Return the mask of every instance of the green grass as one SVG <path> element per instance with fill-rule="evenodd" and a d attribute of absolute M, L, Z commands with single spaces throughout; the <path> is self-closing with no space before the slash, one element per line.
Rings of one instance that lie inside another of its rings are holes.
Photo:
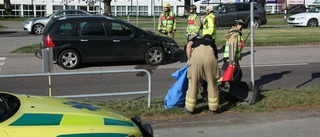
<path fill-rule="evenodd" d="M 287 27 L 283 28 L 267 28 L 259 29 L 259 28 L 254 30 L 254 44 L 256 47 L 263 46 L 276 46 L 297 45 L 303 45 L 313 43 L 320 43 L 320 39 L 317 37 L 320 35 L 320 31 L 318 31 L 318 29 L 307 27 Z M 39 44 L 35 44 L 33 45 L 28 45 L 10 52 L 10 53 L 14 54 L 21 53 L 33 53 L 39 49 Z M 175 39 L 179 46 L 185 46 L 187 42 L 185 36 L 185 31 L 183 30 L 178 30 L 175 35 Z M 217 46 L 220 47 L 224 45 L 225 43 L 225 34 L 226 34 L 228 30 L 226 29 L 220 29 L 216 32 L 218 33 L 216 41 Z M 243 32 L 243 38 L 247 37 L 248 33 L 249 33 L 250 29 L 244 29 Z M 250 41 L 251 37 L 249 36 L 247 41 L 246 42 L 245 46 L 250 46 Z"/>
<path fill-rule="evenodd" d="M 0 17 L 0 21 L 24 21 L 30 18 L 26 17 Z"/>
<path fill-rule="evenodd" d="M 31 53 L 35 53 L 39 48 L 39 44 L 32 44 L 34 45 L 30 45 L 22 47 L 21 47 L 13 51 L 9 52 L 11 54 L 16 54 Z"/>
<path fill-rule="evenodd" d="M 237 104 L 233 106 L 229 106 L 228 101 L 224 99 L 220 99 L 220 107 L 224 109 L 224 112 L 260 112 L 267 111 L 282 110 L 302 108 L 319 107 L 320 105 L 320 86 L 311 86 L 309 87 L 293 89 L 280 89 L 263 92 L 261 92 L 261 100 L 254 105 L 246 106 Z M 165 110 L 163 104 L 164 98 L 155 98 L 157 99 L 152 99 L 150 108 L 147 107 L 147 99 L 131 100 L 105 101 L 95 102 L 99 105 L 104 106 L 113 110 L 116 110 L 124 115 L 129 116 L 139 115 L 143 117 L 155 118 L 156 117 L 171 117 L 178 116 L 183 114 L 182 108 L 177 108 L 169 109 Z M 198 99 L 197 107 L 200 113 L 206 113 L 207 111 L 206 103 Z"/>

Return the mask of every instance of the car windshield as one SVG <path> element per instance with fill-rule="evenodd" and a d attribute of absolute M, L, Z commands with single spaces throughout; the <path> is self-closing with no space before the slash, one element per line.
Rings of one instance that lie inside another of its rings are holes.
<path fill-rule="evenodd" d="M 18 110 L 20 106 L 20 102 L 18 98 L 12 95 L 3 93 L 0 93 L 0 123 L 8 119 L 15 114 Z"/>
<path fill-rule="evenodd" d="M 213 7 L 214 9 L 213 8 L 214 12 L 217 12 L 221 10 L 225 7 L 226 4 L 221 4 Z"/>
<path fill-rule="evenodd" d="M 311 6 L 308 8 L 308 12 L 315 13 L 319 13 L 320 9 L 320 7 Z"/>
<path fill-rule="evenodd" d="M 54 14 L 46 14 L 42 17 L 49 18 Z"/>

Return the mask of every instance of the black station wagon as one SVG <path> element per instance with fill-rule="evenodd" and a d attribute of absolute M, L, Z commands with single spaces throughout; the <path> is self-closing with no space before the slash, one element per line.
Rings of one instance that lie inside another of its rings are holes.
<path fill-rule="evenodd" d="M 71 17 L 63 17 L 51 20 L 46 26 L 42 35 L 42 40 L 40 45 L 40 49 L 48 47 L 53 47 L 53 60 L 58 62 L 57 63 L 65 69 L 73 69 L 79 67 L 80 63 L 91 62 L 108 62 L 138 60 L 144 60 L 147 64 L 154 65 L 158 65 L 163 64 L 166 58 L 175 58 L 181 50 L 178 47 L 174 39 L 164 36 L 159 35 L 150 31 L 144 30 L 125 21 L 111 17 L 105 16 L 73 16 Z"/>

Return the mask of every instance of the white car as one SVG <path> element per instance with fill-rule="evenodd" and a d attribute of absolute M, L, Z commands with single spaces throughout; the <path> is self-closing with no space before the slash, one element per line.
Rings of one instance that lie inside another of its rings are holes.
<path fill-rule="evenodd" d="M 302 26 L 315 27 L 319 26 L 320 20 L 320 15 L 318 7 L 316 10 L 310 10 L 307 12 L 295 14 L 289 17 L 288 19 L 288 23 L 289 25 L 298 26 Z"/>
<path fill-rule="evenodd" d="M 26 20 L 22 25 L 23 30 L 30 32 L 28 33 L 38 34 L 42 34 L 42 32 L 45 26 L 49 21 L 52 18 L 68 16 L 75 16 L 92 15 L 88 12 L 83 10 L 71 9 L 67 9 L 69 10 L 62 10 L 48 16 L 43 17 L 33 18 Z"/>

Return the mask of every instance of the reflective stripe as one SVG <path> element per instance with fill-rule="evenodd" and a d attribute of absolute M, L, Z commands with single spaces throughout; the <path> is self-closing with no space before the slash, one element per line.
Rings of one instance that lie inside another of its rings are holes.
<path fill-rule="evenodd" d="M 236 59 L 240 59 L 241 57 L 241 52 L 244 45 L 244 41 L 242 37 L 243 36 L 238 35 L 238 41 L 237 39 L 238 43 L 238 44 L 239 45 L 235 46 L 235 51 L 234 49 L 235 53 L 235 57 Z M 224 57 L 229 57 L 229 41 L 228 43 L 229 39 L 228 41 L 227 39 L 224 53 Z"/>
<path fill-rule="evenodd" d="M 219 105 L 218 102 L 219 104 L 218 99 L 219 98 L 208 98 L 208 103 L 209 109 L 213 111 L 216 110 L 217 110 L 217 109 Z"/>
<path fill-rule="evenodd" d="M 168 17 L 167 15 L 167 19 L 163 11 L 161 14 L 161 18 L 162 22 L 161 20 L 162 24 L 162 29 L 166 30 L 166 28 L 173 28 L 174 15 L 172 11 L 171 10 Z"/>
<path fill-rule="evenodd" d="M 196 99 L 189 98 L 187 94 L 185 104 L 185 108 L 190 111 L 193 111 L 196 105 Z"/>
<path fill-rule="evenodd" d="M 189 14 L 188 21 L 188 25 L 187 30 L 189 34 L 191 34 L 195 33 L 195 31 L 196 27 L 197 27 L 195 23 L 197 16 L 196 14 L 191 14 L 190 16 Z"/>

